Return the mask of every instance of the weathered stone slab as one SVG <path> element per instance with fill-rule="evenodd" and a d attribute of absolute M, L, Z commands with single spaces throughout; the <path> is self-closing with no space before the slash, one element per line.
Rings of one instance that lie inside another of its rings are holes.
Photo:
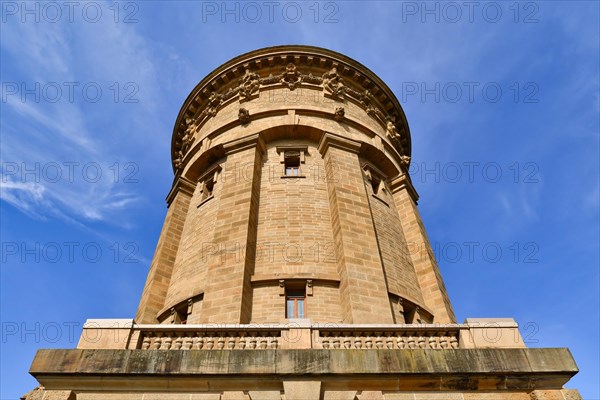
<path fill-rule="evenodd" d="M 318 376 L 320 380 L 352 379 L 356 381 L 376 374 L 382 386 L 387 379 L 401 390 L 478 390 L 559 389 L 578 371 L 569 350 L 559 349 L 470 349 L 448 350 L 319 350 L 315 349 L 303 350 L 93 350 L 85 349 L 63 350 L 39 350 L 29 371 L 45 386 L 52 389 L 67 389 L 60 386 L 61 379 L 78 377 L 106 382 L 113 380 L 116 386 L 123 385 L 119 378 L 125 375 L 129 376 L 127 384 L 136 386 L 134 380 L 138 378 L 151 378 L 154 387 L 159 388 L 165 385 L 173 385 L 176 381 L 196 377 L 197 382 L 204 381 L 210 386 L 210 380 L 233 376 L 246 379 L 285 381 L 289 377 L 303 377 Z"/>

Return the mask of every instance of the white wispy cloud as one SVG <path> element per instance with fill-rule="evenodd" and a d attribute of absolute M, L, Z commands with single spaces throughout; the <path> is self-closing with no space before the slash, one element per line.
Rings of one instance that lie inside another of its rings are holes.
<path fill-rule="evenodd" d="M 33 218 L 59 217 L 74 221 L 117 221 L 126 225 L 126 209 L 142 199 L 112 176 L 110 168 L 117 160 L 138 159 L 144 156 L 130 146 L 121 146 L 117 154 L 109 143 L 125 139 L 142 141 L 157 126 L 153 114 L 159 98 L 158 79 L 151 57 L 147 40 L 137 33 L 136 26 L 113 22 L 111 18 L 104 18 L 98 23 L 23 24 L 16 20 L 9 21 L 10 27 L 3 27 L 2 52 L 14 56 L 15 68 L 6 72 L 4 79 L 19 86 L 19 93 L 3 100 L 2 143 L 1 156 L 3 163 L 13 163 L 19 169 L 38 169 L 34 174 L 26 174 L 21 171 L 2 176 L 2 189 L 0 198 Z M 115 81 L 121 91 L 118 101 L 124 100 L 123 84 L 133 81 L 144 97 L 136 111 L 135 118 L 130 114 L 118 114 L 118 105 L 112 98 L 111 86 Z M 90 163 L 99 165 L 103 176 L 98 181 L 90 182 L 78 169 L 74 179 L 67 179 L 68 169 L 64 162 L 75 162 L 80 166 Z M 103 88 L 102 104 L 82 100 L 81 85 L 86 82 L 95 82 Z M 43 86 L 50 82 L 55 82 L 64 90 L 58 102 L 51 102 L 44 98 Z M 59 164 L 63 177 L 56 182 L 48 180 L 43 171 L 44 166 L 50 163 Z M 31 94 L 21 97 L 22 88 L 42 91 L 40 101 Z M 69 99 L 68 89 L 64 82 L 76 82 L 74 100 Z"/>

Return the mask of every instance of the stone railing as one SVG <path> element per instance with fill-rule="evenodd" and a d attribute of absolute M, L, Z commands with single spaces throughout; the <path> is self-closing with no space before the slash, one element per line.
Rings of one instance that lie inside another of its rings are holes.
<path fill-rule="evenodd" d="M 286 324 L 257 324 L 139 325 L 131 320 L 87 320 L 77 348 L 98 349 L 182 350 L 225 350 L 310 349 L 388 349 L 399 350 L 422 349 L 438 350 L 472 348 L 521 348 L 525 347 L 515 322 L 508 319 L 467 319 L 463 324 L 312 324 L 306 320 L 291 321 Z"/>
<path fill-rule="evenodd" d="M 367 326 L 363 328 L 355 326 L 317 328 L 314 343 L 314 348 L 333 349 L 341 348 L 346 349 L 455 349 L 459 348 L 460 325 L 437 326 L 433 325 L 399 325 L 391 327 L 389 326 L 379 327 Z"/>
<path fill-rule="evenodd" d="M 166 325 L 171 329 L 139 327 L 140 331 L 140 337 L 137 341 L 141 343 L 141 350 L 151 349 L 156 350 L 187 350 L 191 349 L 200 350 L 229 350 L 278 349 L 281 338 L 281 329 L 274 330 L 249 326 L 231 329 L 207 326 L 194 327 L 182 325 L 178 326 Z"/>

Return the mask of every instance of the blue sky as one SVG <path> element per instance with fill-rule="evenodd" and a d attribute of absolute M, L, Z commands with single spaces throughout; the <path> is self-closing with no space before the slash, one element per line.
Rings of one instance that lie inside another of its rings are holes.
<path fill-rule="evenodd" d="M 370 68 L 388 84 L 402 103 L 411 128 L 413 148 L 412 178 L 421 197 L 419 206 L 459 321 L 469 317 L 515 317 L 529 347 L 569 347 L 582 371 L 567 386 L 580 389 L 585 399 L 599 399 L 599 115 L 599 4 L 593 1 L 485 2 L 365 2 L 227 2 L 159 1 L 125 2 L 75 2 L 71 9 L 63 3 L 3 1 L 1 28 L 1 245 L 1 399 L 15 399 L 36 385 L 27 372 L 37 348 L 74 348 L 86 318 L 133 318 L 166 211 L 164 199 L 171 185 L 170 136 L 179 108 L 193 87 L 209 72 L 232 57 L 257 48 L 282 44 L 306 44 L 329 48 L 352 57 Z"/>

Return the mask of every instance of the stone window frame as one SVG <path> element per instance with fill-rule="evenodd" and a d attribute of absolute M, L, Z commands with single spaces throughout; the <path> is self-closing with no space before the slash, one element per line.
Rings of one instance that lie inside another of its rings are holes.
<path fill-rule="evenodd" d="M 363 173 L 367 180 L 370 184 L 372 192 L 370 195 L 380 201 L 389 207 L 389 203 L 386 199 L 390 193 L 387 184 L 387 178 L 385 174 L 375 167 L 369 163 L 364 162 L 362 166 Z"/>
<path fill-rule="evenodd" d="M 222 168 L 219 163 L 209 168 L 198 180 L 198 184 L 200 188 L 201 200 L 197 207 L 199 207 L 213 198 L 214 198 L 215 186 L 217 184 Z"/>
<path fill-rule="evenodd" d="M 304 145 L 286 145 L 284 146 L 276 146 L 276 150 L 279 156 L 279 162 L 282 166 L 281 173 L 281 178 L 307 178 L 302 172 L 302 164 L 305 164 L 306 156 L 308 152 L 308 146 Z M 297 152 L 299 160 L 298 165 L 298 175 L 287 175 L 286 172 L 287 168 L 286 159 L 286 155 L 292 152 Z"/>
<path fill-rule="evenodd" d="M 390 293 L 390 300 L 397 308 L 399 312 L 404 320 L 403 322 L 396 321 L 396 323 L 415 324 L 428 324 L 433 323 L 433 317 L 430 313 L 411 301 L 401 296 L 395 295 Z"/>
<path fill-rule="evenodd" d="M 204 296 L 204 292 L 199 292 L 178 302 L 172 306 L 163 309 L 157 313 L 156 319 L 159 324 L 186 324 L 186 323 L 193 311 L 194 304 L 203 301 Z"/>
<path fill-rule="evenodd" d="M 279 295 L 283 297 L 285 301 L 284 305 L 285 317 L 287 319 L 304 319 L 308 318 L 308 297 L 313 295 L 313 279 L 305 279 L 301 280 L 295 279 L 293 280 L 279 280 L 279 286 L 280 290 Z M 303 317 L 291 316 L 288 315 L 288 301 L 292 292 L 298 292 L 303 294 Z"/>
<path fill-rule="evenodd" d="M 193 301 L 191 298 L 186 301 L 182 302 L 175 306 L 170 309 L 170 324 L 187 324 L 188 318 L 192 311 L 193 307 Z"/>

